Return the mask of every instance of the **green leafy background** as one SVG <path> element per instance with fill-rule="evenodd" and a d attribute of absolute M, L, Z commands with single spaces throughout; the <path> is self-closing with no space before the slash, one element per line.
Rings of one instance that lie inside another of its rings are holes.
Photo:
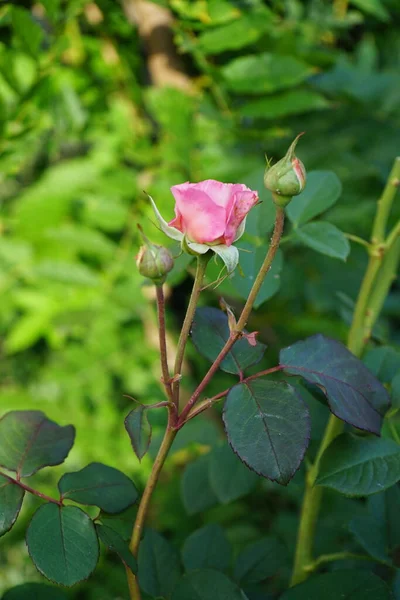
<path fill-rule="evenodd" d="M 367 259 L 365 249 L 347 240 L 346 233 L 367 237 L 378 197 L 400 145 L 400 9 L 397 0 L 353 0 L 344 19 L 336 16 L 332 3 L 313 0 L 175 0 L 154 2 L 172 13 L 173 41 L 190 93 L 175 85 L 160 87 L 152 76 L 148 50 L 130 13 L 130 2 L 74 0 L 2 2 L 0 9 L 0 166 L 1 414 L 11 410 L 40 410 L 63 427 L 71 422 L 77 429 L 76 443 L 64 465 L 39 472 L 31 481 L 52 494 L 64 470 L 77 471 L 95 461 L 127 472 L 140 490 L 150 470 L 150 457 L 137 461 L 124 428 L 124 417 L 136 406 L 125 394 L 147 404 L 161 401 L 152 291 L 140 278 L 133 263 L 139 242 L 135 224 L 140 221 L 152 239 L 165 242 L 155 226 L 143 189 L 154 197 L 166 219 L 173 214 L 170 185 L 209 178 L 245 183 L 259 191 L 262 202 L 249 217 L 247 231 L 238 246 L 243 249 L 242 272 L 203 295 L 202 303 L 217 306 L 220 294 L 237 309 L 246 297 L 253 272 L 267 242 L 274 218 L 270 196 L 261 186 L 266 157 L 278 159 L 296 134 L 306 130 L 297 151 L 310 173 L 308 190 L 290 206 L 281 257 L 260 295 L 263 302 L 249 324 L 268 349 L 261 368 L 276 365 L 279 348 L 320 331 L 344 342 L 353 304 Z M 239 581 L 250 600 L 275 598 L 286 587 L 291 563 L 303 472 L 296 475 L 288 488 L 256 478 L 231 463 L 218 409 L 191 423 L 178 436 L 150 517 L 150 524 L 168 539 L 188 567 L 200 559 L 191 557 L 189 536 L 219 536 L 219 544 L 231 544 L 233 554 L 227 573 Z M 317 553 L 363 550 L 399 565 L 400 529 L 398 514 L 386 500 L 399 494 L 395 485 L 363 502 L 327 491 L 316 546 Z M 399 288 L 396 280 L 377 327 L 369 366 L 388 387 L 393 380 L 395 407 L 399 408 Z M 26 552 L 24 534 L 28 518 L 40 503 L 26 494 L 21 519 L 0 545 L 0 592 L 29 581 L 41 581 Z M 118 556 L 103 552 L 93 579 L 59 596 L 87 600 L 110 600 L 128 595 Z M 173 346 L 190 288 L 193 265 L 182 255 L 169 278 L 169 343 Z M 302 397 L 309 402 L 312 422 L 311 453 L 321 433 L 327 414 L 318 395 L 302 387 Z M 184 390 L 189 391 L 209 364 L 190 345 Z M 153 457 L 165 419 L 162 409 L 148 414 L 153 432 L 149 455 Z M 384 423 L 384 437 L 399 441 L 400 423 L 395 416 Z M 368 537 L 369 528 L 354 519 L 375 519 L 386 541 Z M 225 460 L 238 479 L 224 482 L 215 471 Z M 204 585 L 189 572 L 174 597 L 183 598 L 188 585 Z M 223 373 L 209 389 L 218 392 L 234 380 Z M 4 600 L 30 597 L 25 589 L 6 593 Z M 158 592 L 159 572 L 144 587 Z M 209 283 L 217 278 L 222 265 L 211 265 Z M 274 556 L 274 565 L 259 565 L 261 556 Z M 237 593 L 222 576 L 217 585 Z M 46 591 L 38 589 L 30 595 L 45 598 Z M 235 564 L 239 553 L 245 553 L 246 561 Z M 400 599 L 400 586 L 395 580 L 393 590 Z M 398 202 L 391 219 L 400 217 Z M 164 550 L 165 544 L 149 533 Z"/>

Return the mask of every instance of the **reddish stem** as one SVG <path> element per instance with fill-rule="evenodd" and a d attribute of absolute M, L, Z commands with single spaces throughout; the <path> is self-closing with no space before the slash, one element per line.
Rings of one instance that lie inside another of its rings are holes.
<path fill-rule="evenodd" d="M 61 507 L 64 501 L 55 499 L 44 494 L 38 491 L 23 483 L 19 480 L 12 477 L 0 471 L 0 476 L 1 476 L 7 479 L 12 483 L 18 486 L 27 492 L 40 498 L 48 502 L 56 504 Z"/>
<path fill-rule="evenodd" d="M 173 401 L 173 397 L 171 381 L 168 364 L 166 337 L 165 312 L 165 300 L 162 285 L 156 285 L 157 310 L 159 327 L 159 341 L 162 375 L 162 379 L 166 392 L 167 396 L 170 401 Z"/>

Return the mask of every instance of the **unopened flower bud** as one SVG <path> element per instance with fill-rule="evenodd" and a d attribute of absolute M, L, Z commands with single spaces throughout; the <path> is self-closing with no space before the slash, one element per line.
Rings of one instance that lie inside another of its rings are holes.
<path fill-rule="evenodd" d="M 157 285 L 161 285 L 165 280 L 168 273 L 174 267 L 174 261 L 171 253 L 167 248 L 152 243 L 141 231 L 145 243 L 146 244 L 140 247 L 139 252 L 136 258 L 136 262 L 139 272 L 141 275 L 150 279 Z"/>
<path fill-rule="evenodd" d="M 264 176 L 264 186 L 272 192 L 274 203 L 279 206 L 284 207 L 291 201 L 292 197 L 299 194 L 304 190 L 306 183 L 306 171 L 304 165 L 294 154 L 299 137 L 304 134 L 300 134 L 295 139 L 290 146 L 284 158 L 279 161 L 273 166 L 267 169 Z"/>

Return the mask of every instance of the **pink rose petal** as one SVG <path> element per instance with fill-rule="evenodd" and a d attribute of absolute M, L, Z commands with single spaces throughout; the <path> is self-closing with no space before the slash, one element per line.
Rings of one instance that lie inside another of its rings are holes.
<path fill-rule="evenodd" d="M 235 239 L 236 233 L 239 226 L 250 210 L 258 201 L 258 196 L 257 192 L 252 191 L 247 188 L 245 191 L 237 191 L 235 195 L 235 201 L 225 229 L 224 238 L 226 245 L 231 245 Z"/>
<path fill-rule="evenodd" d="M 193 188 L 184 190 L 180 189 L 183 186 L 175 186 L 171 188 L 176 200 L 176 204 L 175 211 L 177 216 L 170 224 L 178 229 L 187 236 L 189 240 L 199 243 L 212 243 L 218 240 L 223 234 L 225 229 L 226 215 L 225 208 L 217 204 L 204 192 Z"/>

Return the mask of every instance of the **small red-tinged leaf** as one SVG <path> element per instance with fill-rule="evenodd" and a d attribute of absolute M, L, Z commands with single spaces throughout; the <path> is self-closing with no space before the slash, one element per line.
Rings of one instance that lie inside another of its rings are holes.
<path fill-rule="evenodd" d="M 300 376 L 321 388 L 327 398 L 330 409 L 337 417 L 357 428 L 371 432 L 379 435 L 383 417 L 390 405 L 390 399 L 387 391 L 362 362 L 349 351 L 344 345 L 337 341 L 318 334 L 282 350 L 280 356 L 280 363 L 287 373 Z"/>
<path fill-rule="evenodd" d="M 64 461 L 73 445 L 76 431 L 72 425 L 62 427 L 50 420 L 40 411 L 12 411 L 3 416 L 0 422 L 0 465 L 22 477 L 31 476 L 43 467 L 59 465 Z"/>
<path fill-rule="evenodd" d="M 0 475 L 0 537 L 10 530 L 14 524 L 20 511 L 25 492 L 22 488 L 3 475 Z"/>
<path fill-rule="evenodd" d="M 294 388 L 285 382 L 276 382 L 260 378 L 234 386 L 229 393 L 225 403 L 223 417 L 229 442 L 235 452 L 244 463 L 258 474 L 284 485 L 290 481 L 302 461 L 310 439 L 310 420 L 308 408 Z"/>
<path fill-rule="evenodd" d="M 113 514 L 121 512 L 136 502 L 138 495 L 136 488 L 133 483 L 125 474 L 114 468 L 98 463 L 92 463 L 79 471 L 63 475 L 58 485 L 62 499 L 69 499 L 81 504 L 88 505 L 93 505 L 98 507 L 105 512 Z"/>
<path fill-rule="evenodd" d="M 99 538 L 111 551 L 115 552 L 127 568 L 129 568 L 135 575 L 137 572 L 137 561 L 129 549 L 129 545 L 115 530 L 96 522 L 96 528 Z"/>
<path fill-rule="evenodd" d="M 76 506 L 67 506 L 61 507 L 53 503 L 49 503 L 40 507 L 34 515 L 27 531 L 26 538 L 29 553 L 37 569 L 48 579 L 60 585 L 71 586 L 88 578 L 94 570 L 97 564 L 99 556 L 99 547 L 97 534 L 93 522 L 86 513 Z"/>
<path fill-rule="evenodd" d="M 146 411 L 146 407 L 142 405 L 139 405 L 129 413 L 125 419 L 125 427 L 130 438 L 133 450 L 140 461 L 147 452 L 150 444 L 152 433 L 152 429 L 147 417 Z"/>

